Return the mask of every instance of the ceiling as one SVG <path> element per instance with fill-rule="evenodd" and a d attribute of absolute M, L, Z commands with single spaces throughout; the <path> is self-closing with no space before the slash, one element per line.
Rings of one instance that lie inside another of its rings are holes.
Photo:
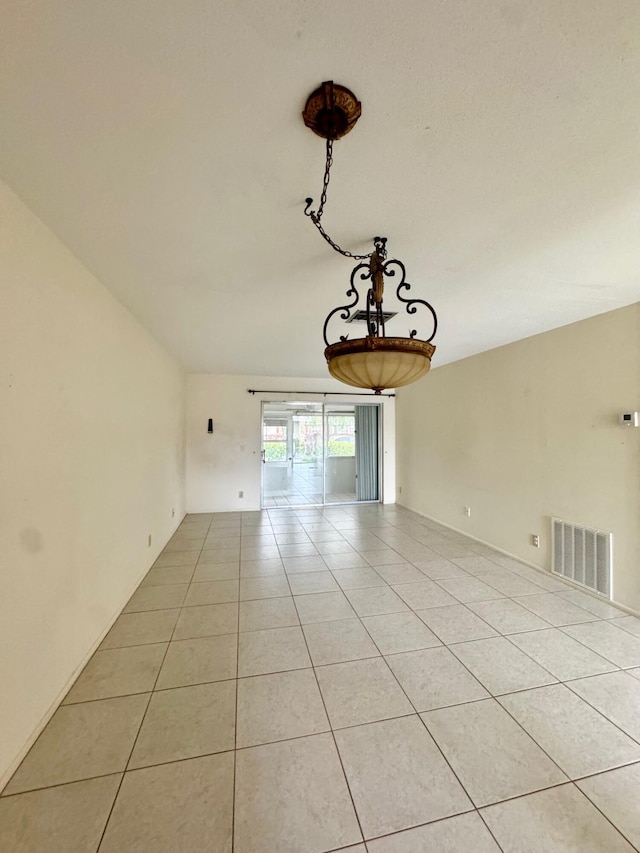
<path fill-rule="evenodd" d="M 362 102 L 362 117 L 352 133 L 336 144 L 331 187 L 323 223 L 338 242 L 357 252 L 368 252 L 375 234 L 387 235 L 390 256 L 403 259 L 414 293 L 434 303 L 440 319 L 434 367 L 536 333 L 637 301 L 640 297 L 640 174 L 638 105 L 640 101 L 640 3 L 631 0 L 261 0 L 4 0 L 0 14 L 0 174 L 75 254 L 190 372 L 325 376 L 322 330 L 325 315 L 343 299 L 353 263 L 332 252 L 303 214 L 305 196 L 318 198 L 324 164 L 324 142 L 304 127 L 300 114 L 309 92 L 329 78 L 350 87 Z"/>

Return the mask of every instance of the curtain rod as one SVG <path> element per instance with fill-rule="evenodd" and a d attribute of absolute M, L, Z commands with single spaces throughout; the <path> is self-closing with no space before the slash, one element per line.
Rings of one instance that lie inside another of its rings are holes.
<path fill-rule="evenodd" d="M 378 394 L 358 392 L 331 392 L 309 391 L 274 390 L 256 389 L 247 389 L 247 392 L 253 395 L 257 393 L 284 394 L 305 395 L 324 396 L 322 397 L 333 396 L 364 396 L 385 397 L 394 398 L 396 395 L 392 393 Z"/>

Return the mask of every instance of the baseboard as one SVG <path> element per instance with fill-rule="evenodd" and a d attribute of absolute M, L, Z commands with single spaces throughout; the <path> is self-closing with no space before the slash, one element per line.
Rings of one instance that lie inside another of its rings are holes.
<path fill-rule="evenodd" d="M 437 518 L 426 514 L 399 502 L 398 505 L 419 516 L 442 526 L 490 548 L 505 556 L 510 558 L 539 572 L 552 577 L 557 577 L 575 589 L 588 594 L 596 600 L 603 601 L 601 596 L 585 587 L 568 579 L 555 574 L 549 570 L 532 563 L 521 557 L 505 550 L 488 541 L 482 539 Z M 610 603 L 630 615 L 640 618 L 640 612 L 611 598 Z"/>
<path fill-rule="evenodd" d="M 98 638 L 84 656 L 39 722 L 30 736 L 9 765 L 5 772 L 0 776 L 0 795 L 50 720 L 81 673 L 112 627 L 127 603 L 146 575 L 151 565 L 144 569 L 125 596 L 123 602 L 113 615 L 108 619 L 107 624 L 101 632 Z M 151 564 L 155 561 L 177 529 L 182 520 L 180 519 L 162 547 L 154 557 Z"/>

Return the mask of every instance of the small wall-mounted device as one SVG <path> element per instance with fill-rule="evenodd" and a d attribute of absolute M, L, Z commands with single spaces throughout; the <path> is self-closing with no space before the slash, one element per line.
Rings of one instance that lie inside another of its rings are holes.
<path fill-rule="evenodd" d="M 619 419 L 621 425 L 631 427 L 639 427 L 639 415 L 638 410 L 634 412 L 622 413 Z"/>
<path fill-rule="evenodd" d="M 208 425 L 207 432 L 210 434 L 214 433 L 213 432 L 213 420 L 214 419 L 210 418 L 208 420 Z"/>

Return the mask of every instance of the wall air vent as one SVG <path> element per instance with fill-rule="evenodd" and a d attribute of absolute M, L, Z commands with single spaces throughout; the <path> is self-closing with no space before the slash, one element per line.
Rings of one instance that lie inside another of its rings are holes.
<path fill-rule="evenodd" d="M 359 310 L 352 315 L 346 322 L 348 323 L 359 322 L 367 322 L 367 314 L 366 310 Z M 391 319 L 397 315 L 397 312 L 390 312 L 382 311 L 383 320 L 385 324 Z M 371 315 L 373 320 L 375 317 L 375 311 L 373 310 Z"/>
<path fill-rule="evenodd" d="M 556 518 L 552 518 L 552 571 L 557 574 L 584 586 L 610 599 L 612 598 L 612 534 L 567 522 Z"/>

